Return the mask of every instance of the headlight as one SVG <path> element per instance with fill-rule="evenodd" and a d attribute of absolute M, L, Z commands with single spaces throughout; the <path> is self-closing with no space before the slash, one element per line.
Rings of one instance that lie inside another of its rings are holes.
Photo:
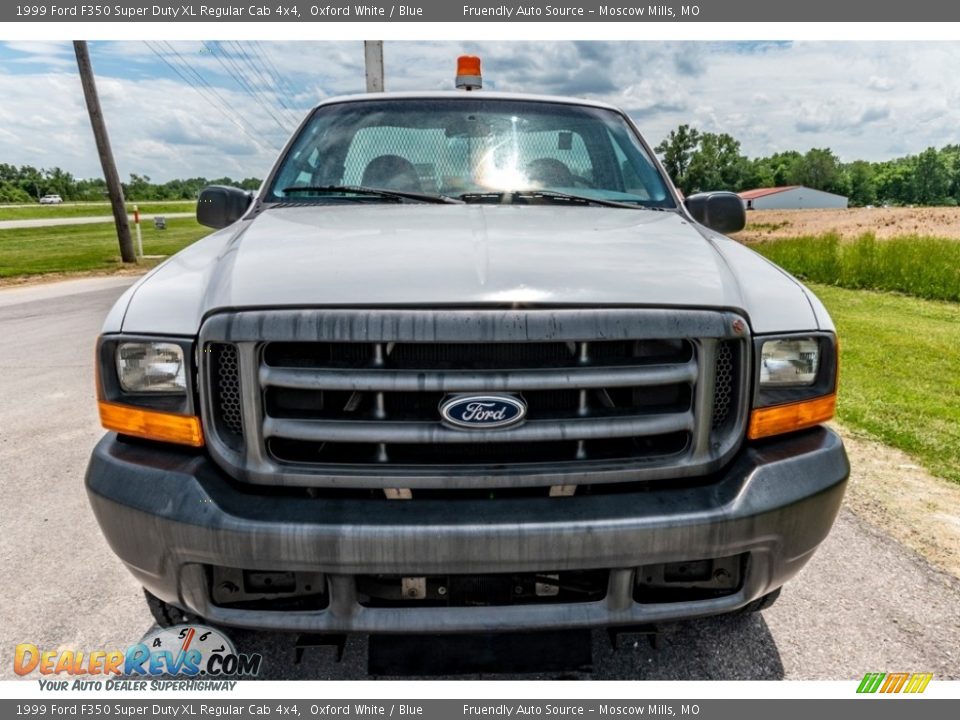
<path fill-rule="evenodd" d="M 98 402 L 102 426 L 127 437 L 135 437 L 199 447 L 204 445 L 203 432 L 196 404 L 194 342 L 192 338 L 154 338 L 147 336 L 104 335 L 100 337 L 97 350 L 97 374 Z"/>
<path fill-rule="evenodd" d="M 820 424 L 832 418 L 835 411 L 838 361 L 836 335 L 824 332 L 770 337 L 755 337 L 755 390 L 747 438 L 757 439 L 810 427 Z"/>
<path fill-rule="evenodd" d="M 820 357 L 820 344 L 816 338 L 797 338 L 795 339 L 781 339 L 763 342 L 760 363 L 760 385 L 764 387 L 808 386 L 816 381 Z"/>
<path fill-rule="evenodd" d="M 124 342 L 117 345 L 116 358 L 117 373 L 122 390 L 131 393 L 185 393 L 187 385 L 183 351 L 179 345 L 162 342 Z"/>

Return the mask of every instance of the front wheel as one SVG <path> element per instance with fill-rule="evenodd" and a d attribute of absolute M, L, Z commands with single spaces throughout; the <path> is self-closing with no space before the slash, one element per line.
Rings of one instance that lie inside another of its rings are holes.
<path fill-rule="evenodd" d="M 737 614 L 750 614 L 762 611 L 772 606 L 778 598 L 781 592 L 782 588 L 778 588 L 773 591 L 749 603 L 737 611 Z"/>
<path fill-rule="evenodd" d="M 152 615 L 159 626 L 163 628 L 168 628 L 176 625 L 185 624 L 205 624 L 204 619 L 194 614 L 181 609 L 158 598 L 144 588 L 144 593 L 146 601 Z"/>

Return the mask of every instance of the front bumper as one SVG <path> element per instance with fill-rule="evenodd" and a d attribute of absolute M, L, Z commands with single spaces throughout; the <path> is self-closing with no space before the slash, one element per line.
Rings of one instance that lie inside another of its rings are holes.
<path fill-rule="evenodd" d="M 305 632 L 447 632 L 523 630 L 651 623 L 732 611 L 781 586 L 801 568 L 828 533 L 840 506 L 850 468 L 840 438 L 821 427 L 746 447 L 719 476 L 706 483 L 582 497 L 385 501 L 264 495 L 229 481 L 208 457 L 168 447 L 127 444 L 108 434 L 95 448 L 85 480 L 93 510 L 111 547 L 150 593 L 223 625 Z M 377 574 L 414 576 L 482 573 L 549 572 L 587 569 L 610 569 L 606 598 L 593 602 L 473 607 L 366 607 L 359 604 L 354 576 Z M 324 610 L 258 610 L 221 607 L 212 603 L 208 569 L 211 565 L 272 571 L 323 572 L 328 578 L 329 604 Z M 694 601 L 637 603 L 632 595 L 637 566 L 740 555 L 748 557 L 741 587 L 731 595 Z"/>

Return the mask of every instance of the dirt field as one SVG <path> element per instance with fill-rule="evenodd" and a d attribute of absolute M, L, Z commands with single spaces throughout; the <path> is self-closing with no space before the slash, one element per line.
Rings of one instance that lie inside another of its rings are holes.
<path fill-rule="evenodd" d="M 837 232 L 844 238 L 852 238 L 867 232 L 873 232 L 878 239 L 907 235 L 923 235 L 960 240 L 960 208 L 937 207 L 933 208 L 854 208 L 843 210 L 758 210 L 747 212 L 747 229 L 733 237 L 749 243 L 764 240 L 786 238 Z"/>
<path fill-rule="evenodd" d="M 924 557 L 936 567 L 960 579 L 960 517 L 956 514 L 960 502 L 960 486 L 935 477 L 921 467 L 907 454 L 878 442 L 861 433 L 834 423 L 834 427 L 843 437 L 851 465 L 851 475 L 845 502 L 847 507 L 874 526 L 880 528 Z"/>

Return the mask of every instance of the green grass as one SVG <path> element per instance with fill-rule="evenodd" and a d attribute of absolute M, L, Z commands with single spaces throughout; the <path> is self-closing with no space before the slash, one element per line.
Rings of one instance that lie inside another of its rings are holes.
<path fill-rule="evenodd" d="M 93 224 L 7 230 L 0 230 L 0 278 L 4 278 L 49 273 L 117 270 L 121 267 L 116 231 L 112 224 Z M 170 255 L 213 231 L 200 225 L 192 218 L 168 219 L 166 231 L 156 230 L 151 223 L 142 226 L 144 255 Z"/>
<path fill-rule="evenodd" d="M 846 426 L 864 431 L 885 443 L 910 453 L 932 473 L 960 483 L 960 304 L 930 301 L 899 295 L 815 285 L 813 289 L 828 308 L 837 326 L 841 344 L 841 371 L 838 417 Z"/>
<path fill-rule="evenodd" d="M 933 300 L 960 301 L 960 240 L 915 236 L 903 236 L 881 241 L 876 240 L 872 234 L 865 234 L 849 242 L 842 242 L 837 234 L 830 233 L 820 236 L 810 236 L 757 243 L 751 247 L 801 279 L 848 288 L 895 291 Z"/>
<path fill-rule="evenodd" d="M 110 216 L 112 213 L 110 204 L 105 202 L 88 202 L 86 203 L 66 203 L 62 205 L 6 206 L 0 205 L 0 221 L 9 220 Z M 158 201 L 154 202 L 126 203 L 127 211 L 132 214 L 134 204 L 138 205 L 141 213 L 150 214 L 164 214 L 188 212 L 194 212 L 196 208 L 196 201 Z"/>

